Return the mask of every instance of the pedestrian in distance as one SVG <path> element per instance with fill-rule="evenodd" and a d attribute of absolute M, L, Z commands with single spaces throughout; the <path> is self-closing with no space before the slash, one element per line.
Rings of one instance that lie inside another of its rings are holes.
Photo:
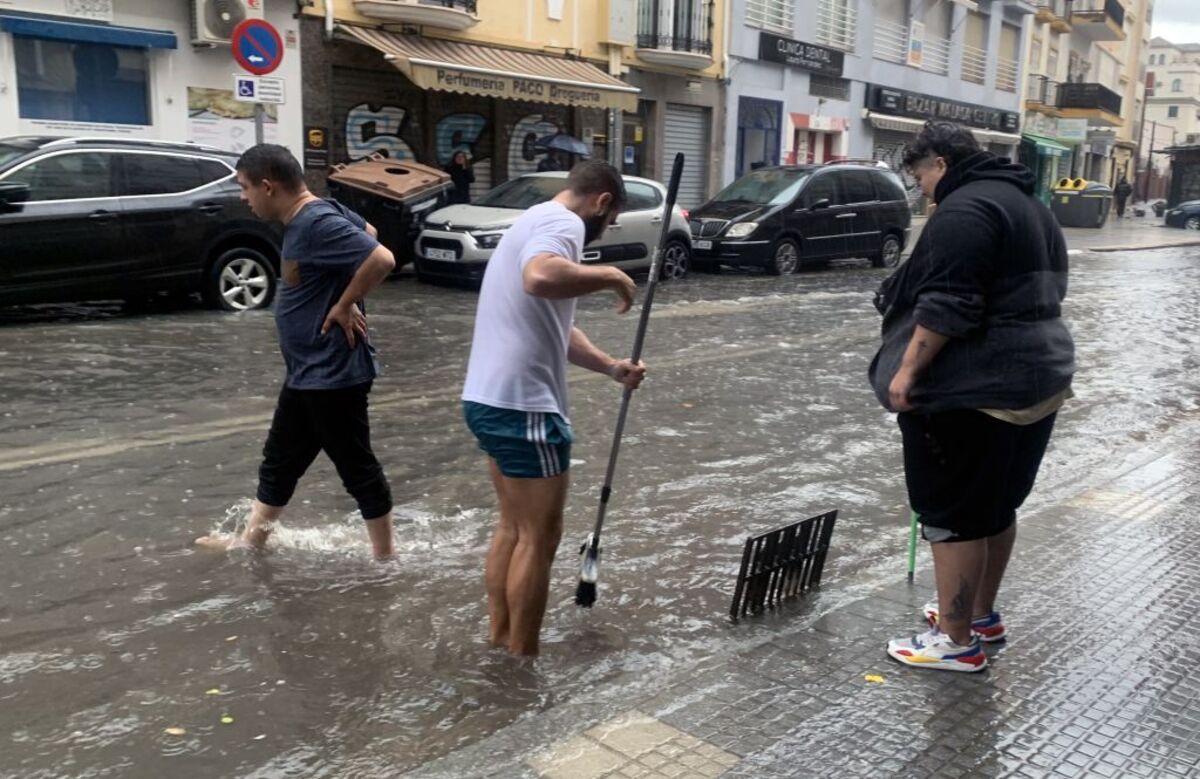
<path fill-rule="evenodd" d="M 452 186 L 449 197 L 449 204 L 470 204 L 470 185 L 476 181 L 467 152 L 460 150 L 455 152 L 450 163 L 446 166 L 445 171 L 451 176 Z"/>
<path fill-rule="evenodd" d="M 970 130 L 945 122 L 928 122 L 905 152 L 904 164 L 938 208 L 928 220 L 909 260 L 883 282 L 875 301 L 883 317 L 882 344 L 871 365 L 870 378 L 879 402 L 898 415 L 909 501 L 932 548 L 937 595 L 923 610 L 930 630 L 911 638 L 890 641 L 887 652 L 900 663 L 923 668 L 970 672 L 984 670 L 988 661 L 981 642 L 1002 641 L 1007 631 L 995 604 L 1016 536 L 1016 511 L 1031 492 L 1060 407 L 1071 395 L 1075 346 L 1060 312 L 1068 281 L 1068 256 L 1063 234 L 1051 212 L 1035 196 L 1035 176 L 1026 168 L 981 150 Z"/>
<path fill-rule="evenodd" d="M 596 347 L 574 323 L 576 298 L 609 289 L 618 295 L 618 313 L 629 311 L 636 291 L 633 280 L 617 267 L 581 265 L 583 247 L 602 236 L 626 200 L 621 174 L 606 162 L 584 161 L 570 172 L 564 190 L 551 200 L 528 209 L 504 234 L 488 263 L 481 289 L 463 397 L 465 421 L 488 458 L 488 468 L 499 505 L 499 520 L 487 555 L 485 575 L 491 642 L 517 655 L 536 655 L 548 594 L 551 565 L 562 535 L 573 435 L 567 403 L 567 363 L 601 373 L 628 387 L 637 388 L 645 376 L 644 366 L 612 357 Z"/>
<path fill-rule="evenodd" d="M 536 168 L 537 172 L 550 172 L 566 170 L 566 166 L 562 163 L 558 151 L 550 148 L 539 162 Z"/>
<path fill-rule="evenodd" d="M 1114 188 L 1114 197 L 1116 206 L 1117 216 L 1120 218 L 1124 216 L 1126 204 L 1133 191 L 1133 187 L 1123 174 Z"/>
<path fill-rule="evenodd" d="M 274 313 L 286 374 L 264 448 L 256 496 L 247 526 L 238 537 L 211 535 L 197 539 L 197 544 L 208 548 L 263 547 L 294 493 L 297 483 L 322 450 L 332 461 L 347 491 L 353 496 L 364 519 L 373 554 L 380 559 L 392 556 L 392 496 L 385 475 L 371 448 L 367 398 L 379 370 L 368 327 L 364 298 L 388 276 L 396 264 L 391 252 L 377 242 L 375 228 L 341 204 L 314 196 L 306 187 L 300 165 L 285 147 L 263 143 L 247 150 L 235 165 L 243 200 L 260 219 L 283 222 L 282 276 Z"/>

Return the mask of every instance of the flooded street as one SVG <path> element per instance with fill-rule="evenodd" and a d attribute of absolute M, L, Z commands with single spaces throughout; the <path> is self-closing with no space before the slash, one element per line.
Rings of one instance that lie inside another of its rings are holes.
<path fill-rule="evenodd" d="M 266 555 L 194 551 L 193 537 L 244 522 L 282 372 L 270 312 L 224 315 L 187 304 L 139 315 L 104 306 L 22 309 L 0 313 L 0 777 L 386 777 L 410 770 L 528 715 L 569 700 L 651 689 L 664 672 L 755 640 L 776 628 L 778 617 L 732 626 L 726 616 L 745 536 L 832 509 L 841 511 L 819 603 L 825 609 L 903 574 L 907 516 L 898 430 L 866 385 L 866 370 L 879 336 L 872 296 L 885 272 L 849 262 L 778 279 L 750 274 L 700 275 L 660 288 L 645 350 L 651 378 L 635 398 L 606 530 L 599 603 L 589 612 L 573 605 L 578 545 L 591 527 L 621 388 L 599 376 L 573 374 L 572 418 L 577 436 L 572 490 L 539 661 L 517 661 L 486 646 L 482 563 L 493 520 L 493 495 L 482 456 L 462 421 L 458 399 L 474 316 L 475 293 L 421 286 L 407 276 L 387 284 L 370 299 L 370 318 L 385 371 L 372 393 L 373 437 L 396 498 L 398 557 L 385 565 L 371 561 L 361 520 L 327 458 L 317 459 Z M 1113 461 L 1200 407 L 1200 249 L 1074 254 L 1067 314 L 1078 345 L 1077 398 L 1064 409 L 1034 502 L 1053 499 L 1053 489 Z M 615 316 L 609 296 L 583 301 L 577 322 L 601 348 L 620 355 L 631 345 L 636 318 Z"/>

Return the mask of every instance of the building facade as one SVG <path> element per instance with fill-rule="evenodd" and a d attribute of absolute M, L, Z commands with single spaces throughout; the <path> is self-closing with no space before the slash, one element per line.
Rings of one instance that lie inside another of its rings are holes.
<path fill-rule="evenodd" d="M 609 160 L 631 174 L 662 178 L 665 162 L 682 150 L 689 161 L 680 199 L 682 206 L 697 205 L 708 195 L 723 146 L 720 132 L 723 3 L 707 0 L 614 0 L 608 4 L 577 0 L 446 0 L 437 4 L 396 3 L 379 0 L 332 0 L 328 6 L 319 1 L 305 9 L 300 24 L 306 55 L 304 124 L 310 136 L 327 140 L 327 155 L 309 154 L 309 183 L 320 190 L 324 182 L 323 164 L 351 161 L 379 152 L 442 167 L 460 150 L 469 153 L 475 177 L 473 196 L 515 176 L 545 167 L 548 155 L 565 167 L 573 158 L 550 154 L 536 142 L 561 132 L 581 140 L 595 157 Z"/>
<path fill-rule="evenodd" d="M 1039 193 L 1047 201 L 1058 179 L 1076 177 L 1114 185 L 1123 177 L 1133 183 L 1138 171 L 1138 157 L 1153 6 L 1152 0 L 1040 0 L 1030 41 L 1022 159 L 1038 173 Z"/>
<path fill-rule="evenodd" d="M 155 0 L 96 0 L 87 4 L 62 0 L 6 0 L 0 4 L 0 136 L 20 134 L 115 137 L 201 142 L 237 152 L 255 143 L 254 105 L 234 99 L 233 76 L 241 71 L 233 59 L 227 39 L 233 25 L 206 14 L 210 6 L 201 0 L 162 2 Z M 265 138 L 285 144 L 299 154 L 302 145 L 300 88 L 302 55 L 293 0 L 241 0 L 238 13 L 271 21 L 286 43 L 281 63 L 274 76 L 284 79 L 286 103 L 268 107 L 264 125 Z M 197 12 L 205 26 L 197 29 Z"/>
<path fill-rule="evenodd" d="M 1161 136 L 1156 145 L 1160 149 L 1169 144 L 1190 145 L 1200 144 L 1200 43 L 1174 44 L 1161 38 L 1154 38 L 1149 47 L 1149 71 L 1153 77 L 1154 93 L 1147 101 L 1145 120 L 1168 129 L 1167 137 Z"/>
<path fill-rule="evenodd" d="M 756 166 L 792 162 L 822 162 L 845 157 L 882 159 L 901 175 L 902 151 L 927 119 L 949 119 L 969 126 L 986 148 L 1014 157 L 1020 139 L 1019 86 L 1022 78 L 1022 43 L 1035 8 L 1023 0 L 996 0 L 978 3 L 954 0 L 733 0 L 730 17 L 726 137 L 731 141 L 723 169 L 726 183 Z"/>

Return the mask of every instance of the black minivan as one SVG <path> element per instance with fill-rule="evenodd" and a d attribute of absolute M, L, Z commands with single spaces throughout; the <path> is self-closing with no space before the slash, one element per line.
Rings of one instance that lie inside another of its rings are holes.
<path fill-rule="evenodd" d="M 707 203 L 690 212 L 694 270 L 712 270 L 721 265 L 761 267 L 773 275 L 792 273 L 802 264 L 844 258 L 868 257 L 877 268 L 897 265 L 911 229 L 911 211 L 903 184 L 883 163 L 840 162 L 821 165 L 786 166 L 757 169 L 738 179 Z"/>

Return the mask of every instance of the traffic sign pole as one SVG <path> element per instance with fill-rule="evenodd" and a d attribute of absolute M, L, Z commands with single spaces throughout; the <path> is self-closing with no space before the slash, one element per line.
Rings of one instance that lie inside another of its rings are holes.
<path fill-rule="evenodd" d="M 273 72 L 279 65 L 283 57 L 284 46 L 277 30 L 266 21 L 249 19 L 239 23 L 232 33 L 231 41 L 234 58 L 243 69 L 257 76 L 262 76 Z M 254 103 L 255 136 L 256 144 L 264 143 L 264 125 L 265 111 L 263 103 L 257 99 Z"/>

